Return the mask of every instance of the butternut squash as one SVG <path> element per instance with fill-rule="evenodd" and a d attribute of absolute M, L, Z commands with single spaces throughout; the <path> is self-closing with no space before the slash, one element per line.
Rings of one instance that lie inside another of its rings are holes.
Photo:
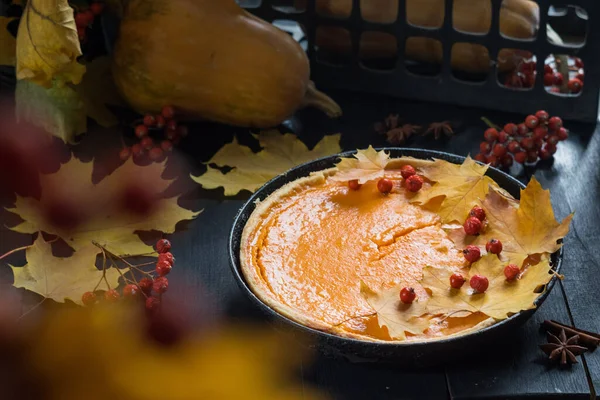
<path fill-rule="evenodd" d="M 534 37 L 539 27 L 539 8 L 535 2 L 528 0 L 504 0 L 500 12 L 500 30 L 503 35 L 521 39 L 530 39 Z M 471 33 L 482 34 L 489 32 L 491 23 L 491 2 L 487 0 L 453 0 L 453 25 L 458 30 Z M 439 28 L 444 22 L 444 0 L 406 0 L 406 19 L 411 24 L 431 28 Z M 454 69 L 475 73 L 486 72 L 490 69 L 490 56 L 485 48 L 477 45 L 462 43 L 455 46 L 451 64 Z M 405 53 L 407 59 L 423 62 L 442 63 L 442 47 L 430 39 L 422 37 L 416 37 L 406 42 Z M 388 23 L 395 21 L 398 14 L 398 0 L 361 0 L 361 11 L 363 18 L 371 22 Z M 395 57 L 396 45 L 390 36 L 364 36 L 360 47 L 362 59 L 387 58 Z M 337 55 L 347 55 L 351 50 L 351 45 L 344 36 L 340 34 L 339 28 L 321 26 L 317 34 L 316 43 L 319 48 Z M 348 0 L 317 0 L 317 12 L 323 15 L 344 18 L 350 15 L 352 2 Z M 521 54 L 529 57 L 530 53 L 515 53 L 510 50 L 502 50 L 499 56 L 498 66 L 502 72 L 513 69 Z M 297 7 L 302 7 L 306 0 L 296 0 Z"/>
<path fill-rule="evenodd" d="M 308 59 L 302 48 L 286 33 L 241 9 L 233 0 L 130 0 L 126 6 L 114 52 L 113 72 L 116 84 L 123 96 L 133 108 L 141 112 L 156 112 L 164 105 L 172 105 L 185 116 L 198 117 L 234 125 L 263 128 L 277 125 L 299 108 L 310 105 L 317 106 L 333 117 L 341 115 L 341 109 L 333 100 L 316 90 L 309 78 L 310 71 Z"/>

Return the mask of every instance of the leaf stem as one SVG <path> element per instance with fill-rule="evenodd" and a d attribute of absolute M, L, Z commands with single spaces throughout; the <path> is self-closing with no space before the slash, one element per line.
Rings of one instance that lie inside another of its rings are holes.
<path fill-rule="evenodd" d="M 501 131 L 502 129 L 501 127 L 495 124 L 490 120 L 486 117 L 484 115 L 481 119 L 488 127 L 497 129 L 497 130 Z"/>
<path fill-rule="evenodd" d="M 0 260 L 4 259 L 4 258 L 9 256 L 19 251 L 25 250 L 31 247 L 32 247 L 32 245 L 29 245 L 25 246 L 13 249 L 4 254 L 0 256 Z"/>

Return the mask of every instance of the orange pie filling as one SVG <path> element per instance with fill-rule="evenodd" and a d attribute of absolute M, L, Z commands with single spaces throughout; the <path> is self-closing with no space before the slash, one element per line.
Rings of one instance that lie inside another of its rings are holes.
<path fill-rule="evenodd" d="M 305 325 L 344 336 L 372 340 L 392 340 L 386 327 L 379 324 L 373 309 L 361 292 L 361 282 L 374 289 L 383 290 L 403 285 L 415 287 L 417 299 L 426 299 L 429 295 L 419 283 L 424 266 L 432 266 L 466 274 L 468 265 L 460 249 L 456 248 L 443 229 L 438 214 L 409 203 L 412 194 L 404 190 L 396 190 L 388 195 L 379 194 L 375 181 L 368 182 L 358 190 L 352 190 L 343 182 L 336 182 L 321 175 L 321 179 L 302 179 L 279 190 L 258 206 L 244 232 L 241 253 L 244 273 L 255 293 L 273 308 Z M 421 334 L 407 334 L 407 340 L 439 338 L 473 328 L 489 318 L 481 313 L 473 313 L 466 317 L 454 318 L 426 315 L 429 325 Z M 397 186 L 401 185 L 402 178 L 391 176 Z"/>

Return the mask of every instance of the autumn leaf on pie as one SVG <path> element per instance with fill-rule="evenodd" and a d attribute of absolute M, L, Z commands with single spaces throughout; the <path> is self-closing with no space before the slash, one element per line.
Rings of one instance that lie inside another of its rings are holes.
<path fill-rule="evenodd" d="M 544 259 L 540 263 L 528 267 L 517 280 L 510 282 L 506 280 L 504 273 L 506 262 L 502 262 L 496 255 L 490 254 L 485 256 L 470 267 L 470 276 L 478 274 L 487 277 L 490 285 L 485 293 L 475 293 L 468 285 L 469 277 L 466 284 L 460 289 L 451 289 L 449 279 L 452 272 L 444 268 L 424 267 L 421 285 L 432 293 L 427 305 L 426 310 L 429 315 L 447 315 L 468 312 L 472 313 L 478 311 L 498 320 L 505 319 L 511 314 L 524 310 L 535 308 L 534 301 L 541 295 L 535 291 L 539 287 L 547 284 L 553 276 L 549 271 L 551 270 L 548 260 Z"/>
<path fill-rule="evenodd" d="M 41 176 L 40 181 L 42 192 L 40 200 L 34 198 L 17 196 L 15 207 L 7 210 L 20 216 L 24 221 L 11 229 L 23 233 L 33 233 L 41 231 L 60 236 L 76 251 L 86 248 L 94 241 L 120 255 L 139 255 L 152 253 L 153 249 L 142 241 L 136 232 L 154 230 L 169 233 L 174 232 L 177 222 L 194 218 L 199 214 L 180 207 L 177 203 L 177 197 L 162 198 L 162 194 L 172 181 L 161 178 L 165 166 L 165 162 L 141 166 L 137 165 L 130 159 L 108 176 L 96 184 L 92 182 L 93 162 L 84 163 L 73 157 L 55 173 Z M 151 211 L 140 213 L 127 207 L 129 196 L 149 198 L 152 207 Z M 52 222 L 57 215 L 73 224 L 59 224 Z"/>
<path fill-rule="evenodd" d="M 29 0 L 26 5 L 21 19 L 17 36 L 16 50 L 17 54 L 17 80 L 25 79 L 48 88 L 53 86 L 53 80 L 63 83 L 69 83 L 79 84 L 85 72 L 85 67 L 77 62 L 77 58 L 82 55 L 81 49 L 74 18 L 74 13 L 67 0 Z"/>
<path fill-rule="evenodd" d="M 256 154 L 248 147 L 239 144 L 236 138 L 230 143 L 222 147 L 206 164 L 215 164 L 220 167 L 233 167 L 231 171 L 225 173 L 208 165 L 205 173 L 197 177 L 191 176 L 195 181 L 207 189 L 223 187 L 227 196 L 235 195 L 243 190 L 254 191 L 261 187 L 264 183 L 278 175 L 300 164 L 316 159 L 337 153 L 341 151 L 339 146 L 340 134 L 326 136 L 311 150 L 294 135 L 289 133 L 283 135 L 274 130 L 260 132 L 256 136 L 262 149 Z"/>
<path fill-rule="evenodd" d="M 400 301 L 399 294 L 402 287 L 395 287 L 378 293 L 369 288 L 364 282 L 361 282 L 360 292 L 376 313 L 380 327 L 385 326 L 388 330 L 389 335 L 394 339 L 406 339 L 406 331 L 415 334 L 420 334 L 428 328 L 429 324 L 427 320 L 419 317 L 425 314 L 426 306 L 426 302 L 419 301 L 417 300 L 411 304 L 405 304 Z"/>
<path fill-rule="evenodd" d="M 341 158 L 341 160 L 336 166 L 337 172 L 330 179 L 337 181 L 342 181 L 357 180 L 361 185 L 369 181 L 379 179 L 383 177 L 385 173 L 385 169 L 389 160 L 389 155 L 383 150 L 378 152 L 371 146 L 365 150 L 358 150 L 352 157 L 346 158 Z"/>
<path fill-rule="evenodd" d="M 8 24 L 17 18 L 8 17 L 0 16 L 0 66 L 14 66 L 16 62 L 16 40 L 8 30 Z"/>
<path fill-rule="evenodd" d="M 99 249 L 91 244 L 77 251 L 70 257 L 65 258 L 55 257 L 52 253 L 51 244 L 45 241 L 40 234 L 36 240 L 26 251 L 27 264 L 22 267 L 11 266 L 14 276 L 14 286 L 18 288 L 24 288 L 61 303 L 70 300 L 78 304 L 83 305 L 81 299 L 84 292 L 98 290 L 108 290 L 107 281 L 111 288 L 117 288 L 120 274 L 115 268 L 106 268 L 106 280 L 102 279 L 104 273 L 95 266 L 96 259 Z M 129 268 L 121 269 L 121 273 L 127 273 Z"/>
<path fill-rule="evenodd" d="M 436 182 L 429 188 L 421 191 L 410 201 L 424 205 L 436 197 L 445 196 L 437 212 L 442 219 L 443 224 L 455 221 L 464 221 L 472 207 L 480 204 L 487 194 L 490 186 L 497 186 L 493 180 L 485 175 L 488 166 L 478 164 L 468 156 L 461 166 L 444 160 L 436 160 L 431 165 L 420 168 L 421 173 L 431 181 Z"/>
<path fill-rule="evenodd" d="M 561 223 L 556 221 L 550 199 L 550 192 L 543 189 L 535 177 L 532 177 L 526 188 L 521 190 L 520 201 L 518 205 L 496 189 L 492 188 L 482 204 L 488 221 L 487 229 L 477 237 L 467 236 L 462 228 L 457 226 L 448 232 L 451 238 L 459 248 L 463 248 L 470 244 L 484 246 L 486 242 L 493 238 L 500 240 L 504 246 L 501 255 L 504 260 L 521 266 L 525 260 L 530 256 L 557 251 L 562 246 L 558 241 L 568 234 L 569 227 L 573 214 L 568 215 Z"/>

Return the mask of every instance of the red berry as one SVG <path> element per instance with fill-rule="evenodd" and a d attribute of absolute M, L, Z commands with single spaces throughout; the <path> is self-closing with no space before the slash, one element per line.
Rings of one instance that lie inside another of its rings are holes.
<path fill-rule="evenodd" d="M 155 269 L 158 275 L 162 277 L 170 273 L 172 267 L 171 263 L 170 263 L 166 261 L 161 261 L 159 260 L 156 265 Z"/>
<path fill-rule="evenodd" d="M 521 78 L 522 84 L 523 88 L 531 88 L 534 86 L 537 73 L 535 72 L 525 72 Z"/>
<path fill-rule="evenodd" d="M 556 153 L 557 149 L 556 145 L 553 145 L 549 143 L 547 145 L 546 143 L 545 149 L 548 153 L 552 155 Z"/>
<path fill-rule="evenodd" d="M 554 116 L 556 117 L 551 117 L 548 122 L 548 126 L 549 130 L 554 131 L 555 131 L 562 127 L 563 125 L 562 119 L 559 117 L 558 117 Z"/>
<path fill-rule="evenodd" d="M 96 303 L 97 299 L 97 297 L 95 293 L 93 292 L 85 292 L 82 296 L 82 301 L 84 305 L 89 306 L 90 306 Z"/>
<path fill-rule="evenodd" d="M 557 72 L 553 74 L 553 84 L 556 86 L 561 86 L 563 82 L 563 76 L 561 73 Z"/>
<path fill-rule="evenodd" d="M 477 218 L 481 221 L 485 220 L 486 216 L 485 210 L 482 208 L 478 206 L 474 206 L 470 211 L 469 213 L 469 217 L 473 217 Z"/>
<path fill-rule="evenodd" d="M 584 68 L 584 64 L 582 60 L 580 58 L 576 57 L 574 60 L 575 66 L 578 68 Z"/>
<path fill-rule="evenodd" d="M 172 253 L 170 252 L 166 252 L 164 253 L 160 253 L 158 257 L 158 260 L 159 262 L 164 261 L 172 265 L 174 264 L 175 259 Z"/>
<path fill-rule="evenodd" d="M 107 302 L 114 303 L 118 301 L 120 297 L 119 293 L 114 289 L 110 289 L 104 293 L 104 297 Z"/>
<path fill-rule="evenodd" d="M 535 115 L 540 122 L 541 123 L 545 123 L 547 122 L 549 118 L 549 114 L 544 110 L 540 110 L 536 112 Z"/>
<path fill-rule="evenodd" d="M 537 117 L 534 115 L 529 115 L 528 117 L 527 115 L 525 122 L 526 126 L 530 129 L 534 129 L 539 125 L 539 121 Z"/>
<path fill-rule="evenodd" d="M 580 92 L 583 86 L 583 82 L 579 79 L 575 78 L 570 80 L 569 79 L 568 85 L 569 91 L 576 94 Z"/>
<path fill-rule="evenodd" d="M 507 280 L 511 281 L 515 280 L 518 276 L 520 272 L 520 268 L 517 265 L 513 264 L 508 264 L 504 269 L 504 274 Z"/>
<path fill-rule="evenodd" d="M 171 106 L 164 106 L 161 111 L 161 114 L 164 118 L 168 120 L 173 118 L 175 115 L 175 111 L 173 107 Z"/>
<path fill-rule="evenodd" d="M 160 129 L 164 128 L 166 124 L 166 122 L 165 118 L 161 115 L 157 115 L 156 117 L 155 115 L 155 123 L 157 128 Z"/>
<path fill-rule="evenodd" d="M 154 146 L 154 142 L 152 138 L 148 136 L 146 136 L 141 139 L 140 143 L 144 149 L 149 150 Z"/>
<path fill-rule="evenodd" d="M 353 180 L 348 181 L 348 187 L 352 190 L 359 190 L 362 185 L 361 185 L 357 179 Z"/>
<path fill-rule="evenodd" d="M 552 74 L 554 72 L 553 68 L 549 65 L 545 64 L 547 65 L 544 65 L 544 73 L 547 74 Z"/>
<path fill-rule="evenodd" d="M 538 151 L 534 149 L 533 150 L 529 150 L 527 153 L 527 162 L 531 163 L 535 163 L 537 161 L 538 157 Z"/>
<path fill-rule="evenodd" d="M 491 149 L 491 145 L 489 142 L 485 141 L 480 143 L 480 152 L 485 154 L 489 153 Z"/>
<path fill-rule="evenodd" d="M 478 218 L 474 217 L 468 217 L 463 226 L 466 234 L 469 235 L 477 235 L 479 234 L 482 227 L 482 223 Z"/>
<path fill-rule="evenodd" d="M 522 138 L 520 142 L 521 147 L 522 147 L 527 150 L 533 149 L 535 145 L 534 140 L 533 138 L 529 137 L 524 137 L 526 138 Z"/>
<path fill-rule="evenodd" d="M 580 80 L 583 83 L 585 79 L 585 73 L 584 75 L 583 70 L 581 70 L 576 74 L 575 78 Z"/>
<path fill-rule="evenodd" d="M 152 115 L 150 114 L 146 114 L 143 118 L 143 124 L 148 127 L 153 127 L 156 123 L 156 118 Z"/>
<path fill-rule="evenodd" d="M 539 126 L 535 128 L 533 132 L 533 136 L 534 140 L 537 139 L 544 139 L 548 133 L 548 131 L 547 127 L 543 126 Z"/>
<path fill-rule="evenodd" d="M 509 155 L 504 155 L 506 156 L 502 157 L 501 162 L 502 166 L 506 168 L 510 168 L 513 164 L 513 158 Z"/>
<path fill-rule="evenodd" d="M 487 159 L 485 155 L 480 153 L 474 157 L 475 160 L 480 162 L 482 163 L 486 163 L 487 161 Z"/>
<path fill-rule="evenodd" d="M 153 284 L 153 280 L 149 278 L 142 278 L 139 282 L 138 284 L 141 291 L 146 294 L 150 294 Z"/>
<path fill-rule="evenodd" d="M 514 154 L 520 150 L 520 146 L 518 142 L 514 140 L 507 143 L 507 149 L 510 153 Z"/>
<path fill-rule="evenodd" d="M 410 165 L 404 165 L 401 169 L 400 171 L 402 176 L 404 179 L 408 179 L 411 175 L 412 176 L 416 175 L 416 171 L 415 168 Z"/>
<path fill-rule="evenodd" d="M 164 152 L 168 152 L 172 151 L 173 147 L 173 145 L 171 141 L 167 140 L 163 140 L 160 145 L 160 146 Z"/>
<path fill-rule="evenodd" d="M 552 154 L 548 151 L 547 146 L 546 147 L 542 149 L 539 151 L 539 155 L 540 159 L 545 160 L 547 160 L 551 158 L 552 156 Z"/>
<path fill-rule="evenodd" d="M 489 286 L 489 282 L 487 278 L 481 275 L 475 275 L 470 278 L 470 284 L 471 288 L 472 288 L 479 293 L 483 293 L 487 290 Z"/>
<path fill-rule="evenodd" d="M 75 15 L 75 21 L 76 27 L 80 28 L 84 28 L 91 24 L 93 22 L 94 18 L 94 14 L 89 10 L 85 10 L 80 12 Z"/>
<path fill-rule="evenodd" d="M 135 143 L 131 148 L 131 152 L 134 157 L 141 157 L 144 153 L 144 149 L 140 143 Z"/>
<path fill-rule="evenodd" d="M 140 289 L 137 285 L 133 284 L 127 284 L 123 289 L 123 297 L 127 298 L 131 298 L 138 297 L 140 293 Z"/>
<path fill-rule="evenodd" d="M 147 135 L 148 134 L 148 130 L 147 126 L 143 125 L 137 125 L 135 129 L 135 135 L 139 138 L 141 138 Z"/>
<path fill-rule="evenodd" d="M 493 254 L 500 254 L 502 250 L 503 247 L 502 242 L 496 239 L 490 239 L 486 244 L 486 251 Z"/>
<path fill-rule="evenodd" d="M 131 155 L 131 150 L 129 147 L 125 147 L 120 151 L 119 156 L 119 157 L 122 161 L 126 161 Z"/>
<path fill-rule="evenodd" d="M 561 93 L 560 88 L 556 87 L 551 87 L 549 90 L 550 93 L 554 93 L 559 94 Z"/>
<path fill-rule="evenodd" d="M 522 151 L 515 153 L 514 158 L 514 160 L 518 163 L 523 164 L 526 160 L 527 156 L 526 152 Z"/>
<path fill-rule="evenodd" d="M 544 86 L 552 86 L 554 83 L 554 73 L 552 72 L 548 72 L 544 74 L 544 80 L 543 78 L 544 84 Z"/>
<path fill-rule="evenodd" d="M 529 131 L 529 129 L 524 123 L 520 123 L 517 127 L 517 134 L 521 136 L 525 136 Z"/>
<path fill-rule="evenodd" d="M 178 126 L 176 130 L 177 130 L 177 132 L 178 136 L 182 137 L 182 138 L 187 136 L 189 132 L 187 126 Z"/>
<path fill-rule="evenodd" d="M 497 157 L 501 157 L 504 156 L 507 152 L 506 146 L 500 143 L 499 143 L 495 145 L 493 149 L 493 154 L 497 156 Z"/>
<path fill-rule="evenodd" d="M 404 287 L 400 292 L 400 299 L 402 303 L 407 304 L 412 304 L 416 297 L 416 294 L 414 288 L 410 287 Z"/>
<path fill-rule="evenodd" d="M 169 240 L 167 239 L 162 239 L 158 240 L 155 246 L 158 253 L 165 253 L 170 251 L 171 249 L 171 244 Z"/>
<path fill-rule="evenodd" d="M 89 8 L 91 12 L 95 15 L 97 15 L 101 14 L 104 8 L 104 4 L 100 2 L 95 2 L 91 4 L 90 4 Z"/>
<path fill-rule="evenodd" d="M 422 187 L 424 182 L 422 177 L 417 175 L 413 175 L 406 179 L 406 188 L 411 192 L 418 192 Z"/>
<path fill-rule="evenodd" d="M 148 311 L 153 312 L 158 311 L 161 305 L 161 302 L 159 298 L 155 297 L 148 297 L 145 302 L 145 306 Z"/>
<path fill-rule="evenodd" d="M 504 85 L 511 88 L 520 88 L 523 86 L 523 82 L 522 75 L 521 73 L 512 73 L 506 77 Z"/>
<path fill-rule="evenodd" d="M 460 289 L 464 284 L 466 280 L 461 274 L 455 273 L 450 276 L 450 286 L 455 289 Z"/>
<path fill-rule="evenodd" d="M 496 141 L 498 138 L 499 133 L 498 132 L 495 128 L 488 128 L 484 133 L 484 137 L 486 141 L 491 142 L 489 143 Z"/>
<path fill-rule="evenodd" d="M 479 248 L 479 247 L 473 245 L 469 245 L 463 250 L 463 254 L 465 258 L 465 259 L 471 263 L 473 263 L 479 260 L 481 256 L 481 252 Z"/>
<path fill-rule="evenodd" d="M 498 160 L 497 156 L 493 155 L 488 156 L 487 159 L 487 163 L 491 165 L 493 167 L 497 167 L 498 165 Z"/>
<path fill-rule="evenodd" d="M 512 136 L 516 135 L 518 131 L 518 128 L 516 124 L 512 123 L 508 123 L 504 126 L 503 131 Z"/>
<path fill-rule="evenodd" d="M 504 131 L 500 131 L 502 132 L 499 132 L 498 141 L 500 143 L 504 143 L 508 141 L 510 137 L 515 135 L 510 135 L 510 134 Z"/>
<path fill-rule="evenodd" d="M 544 142 L 543 138 L 536 138 L 538 139 L 534 139 L 534 148 L 537 149 L 541 149 L 543 146 Z"/>
<path fill-rule="evenodd" d="M 160 276 L 154 280 L 152 289 L 157 293 L 161 293 L 159 294 L 165 293 L 168 289 L 168 280 L 165 276 Z"/>
<path fill-rule="evenodd" d="M 177 131 L 178 130 L 167 129 L 166 132 L 165 137 L 169 140 L 173 142 L 177 141 L 179 138 Z"/>
<path fill-rule="evenodd" d="M 170 131 L 174 131 L 176 135 L 177 133 L 178 135 L 177 130 L 178 126 L 177 121 L 173 120 L 168 120 L 167 124 L 166 125 L 166 129 Z"/>
<path fill-rule="evenodd" d="M 552 134 L 554 135 L 549 135 L 547 141 L 550 144 L 555 145 L 557 144 L 559 140 L 559 136 L 556 134 Z"/>
<path fill-rule="evenodd" d="M 377 183 L 377 187 L 380 192 L 384 194 L 387 194 L 391 192 L 393 188 L 393 182 L 390 180 L 386 178 L 381 178 Z"/>
<path fill-rule="evenodd" d="M 153 147 L 149 152 L 149 158 L 153 161 L 158 161 L 162 159 L 164 155 L 164 152 L 162 148 L 160 147 Z"/>
<path fill-rule="evenodd" d="M 560 141 L 563 141 L 567 139 L 569 135 L 568 132 L 564 127 L 560 127 L 557 131 L 557 136 Z"/>

